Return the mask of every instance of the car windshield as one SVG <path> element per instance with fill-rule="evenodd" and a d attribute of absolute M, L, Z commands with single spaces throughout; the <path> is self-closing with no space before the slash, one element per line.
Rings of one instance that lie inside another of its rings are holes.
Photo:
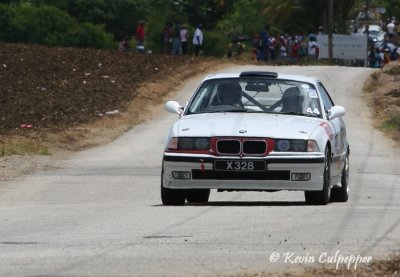
<path fill-rule="evenodd" d="M 262 113 L 268 113 L 291 114 L 315 117 L 322 117 L 319 98 L 316 88 L 312 84 L 303 82 L 289 80 L 258 78 L 227 78 L 223 79 L 216 79 L 205 81 L 197 91 L 191 100 L 185 114 L 214 113 L 229 112 Z"/>

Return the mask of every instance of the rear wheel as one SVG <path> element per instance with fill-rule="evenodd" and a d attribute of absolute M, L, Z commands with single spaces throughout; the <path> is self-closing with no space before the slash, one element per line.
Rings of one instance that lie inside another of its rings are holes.
<path fill-rule="evenodd" d="M 187 194 L 186 199 L 189 203 L 207 203 L 209 199 L 210 191 L 210 189 L 190 189 L 192 190 L 188 190 Z"/>
<path fill-rule="evenodd" d="M 331 186 L 330 165 L 331 165 L 330 154 L 329 148 L 327 147 L 325 151 L 324 173 L 323 174 L 323 187 L 322 191 L 305 191 L 305 200 L 307 204 L 314 205 L 326 205 L 329 203 L 331 191 Z"/>
<path fill-rule="evenodd" d="M 348 201 L 349 193 L 349 152 L 347 152 L 343 169 L 342 174 L 341 183 L 341 187 L 339 188 L 333 188 L 332 191 L 332 196 L 331 194 L 332 201 L 341 202 L 346 202 Z"/>
<path fill-rule="evenodd" d="M 163 204 L 166 205 L 172 205 L 177 206 L 184 205 L 186 196 L 186 190 L 182 189 L 173 189 L 165 188 L 163 185 L 163 172 L 162 170 L 161 177 L 161 199 Z"/>

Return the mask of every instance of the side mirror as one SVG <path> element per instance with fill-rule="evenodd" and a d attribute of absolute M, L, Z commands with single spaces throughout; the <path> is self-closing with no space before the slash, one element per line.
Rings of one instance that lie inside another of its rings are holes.
<path fill-rule="evenodd" d="M 329 110 L 328 114 L 329 120 L 332 120 L 336 118 L 343 117 L 345 114 L 345 108 L 342 106 L 334 106 Z"/>
<path fill-rule="evenodd" d="M 168 112 L 173 113 L 177 113 L 175 114 L 181 115 L 183 111 L 183 107 L 176 101 L 169 101 L 165 103 L 165 108 Z"/>

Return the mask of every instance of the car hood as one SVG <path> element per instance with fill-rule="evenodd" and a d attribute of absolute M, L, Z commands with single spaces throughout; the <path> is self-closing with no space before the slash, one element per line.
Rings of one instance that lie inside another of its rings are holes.
<path fill-rule="evenodd" d="M 323 119 L 292 115 L 272 114 L 250 113 L 210 113 L 206 114 L 189 115 L 181 117 L 176 126 L 179 137 L 204 137 L 223 136 L 227 137 L 232 136 L 255 137 L 287 138 L 298 139 L 308 139 L 312 133 L 321 123 Z"/>

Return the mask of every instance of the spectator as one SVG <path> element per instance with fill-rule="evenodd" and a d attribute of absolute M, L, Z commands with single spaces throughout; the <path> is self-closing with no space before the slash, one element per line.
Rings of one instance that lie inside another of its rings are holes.
<path fill-rule="evenodd" d="M 181 55 L 182 53 L 181 43 L 181 39 L 180 30 L 181 30 L 179 22 L 175 22 L 175 25 L 172 34 L 172 49 L 171 54 L 174 55 Z"/>
<path fill-rule="evenodd" d="M 395 37 L 396 33 L 396 29 L 395 31 L 396 27 L 394 21 L 392 21 L 388 23 L 386 27 L 389 38 L 391 38 Z"/>
<path fill-rule="evenodd" d="M 307 51 L 308 53 L 308 46 L 305 40 L 301 40 L 299 46 L 299 53 L 298 51 L 300 58 L 300 60 L 304 60 L 302 59 L 308 55 Z"/>
<path fill-rule="evenodd" d="M 319 51 L 318 51 L 319 49 L 318 44 L 317 44 L 315 36 L 311 36 L 309 37 L 308 46 L 308 55 L 309 59 L 313 61 L 317 59 Z"/>
<path fill-rule="evenodd" d="M 121 52 L 127 52 L 131 50 L 131 46 L 129 44 L 129 38 L 126 34 L 119 43 L 118 47 L 118 51 Z"/>
<path fill-rule="evenodd" d="M 163 32 L 163 44 L 164 54 L 168 54 L 171 52 L 172 34 L 172 25 L 170 22 L 166 22 L 165 25 Z"/>
<path fill-rule="evenodd" d="M 270 36 L 269 39 L 269 59 L 271 60 L 275 60 L 276 56 L 276 46 L 277 42 L 275 38 L 276 37 Z"/>
<path fill-rule="evenodd" d="M 280 47 L 280 55 L 281 59 L 286 60 L 287 58 L 288 53 L 287 55 L 287 49 L 285 45 L 285 44 L 282 43 Z"/>
<path fill-rule="evenodd" d="M 266 25 L 264 29 L 260 34 L 260 49 L 263 53 L 264 58 L 266 61 L 269 60 L 270 41 L 269 34 L 269 25 Z"/>
<path fill-rule="evenodd" d="M 382 67 L 382 63 L 384 58 L 384 54 L 383 51 L 380 50 L 382 49 L 376 48 L 375 56 L 375 60 L 374 67 L 376 68 L 380 68 Z"/>
<path fill-rule="evenodd" d="M 141 20 L 138 25 L 136 29 L 136 37 L 137 43 L 136 47 L 139 52 L 144 52 L 144 41 L 145 35 L 144 22 Z"/>
<path fill-rule="evenodd" d="M 195 52 L 195 56 L 198 56 L 201 48 L 203 44 L 203 32 L 201 30 L 202 25 L 200 24 L 198 24 L 194 34 L 192 44 L 193 42 Z"/>
<path fill-rule="evenodd" d="M 186 55 L 187 54 L 188 44 L 188 38 L 189 34 L 187 29 L 186 24 L 183 24 L 180 30 L 180 34 L 181 44 L 182 54 Z"/>
<path fill-rule="evenodd" d="M 290 56 L 292 60 L 296 61 L 300 59 L 300 48 L 299 44 L 297 40 L 294 40 L 294 41 L 291 47 L 291 56 Z"/>
<path fill-rule="evenodd" d="M 287 40 L 286 45 L 287 43 L 288 56 L 291 57 L 292 57 L 292 47 L 294 44 L 296 40 L 295 36 L 293 35 Z"/>
<path fill-rule="evenodd" d="M 260 40 L 260 36 L 257 34 L 256 33 L 253 37 L 252 44 L 252 58 L 253 60 L 257 59 L 258 61 L 258 57 L 257 53 L 259 52 Z"/>

